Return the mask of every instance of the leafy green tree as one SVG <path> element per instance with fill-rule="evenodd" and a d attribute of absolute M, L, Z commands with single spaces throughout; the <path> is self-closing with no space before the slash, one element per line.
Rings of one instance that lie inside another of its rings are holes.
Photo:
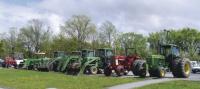
<path fill-rule="evenodd" d="M 143 35 L 139 34 L 135 34 L 134 32 L 127 32 L 129 33 L 124 33 L 119 36 L 118 41 L 120 44 L 117 48 L 119 48 L 116 50 L 122 51 L 118 53 L 120 54 L 124 54 L 125 50 L 125 48 L 134 48 L 130 50 L 128 52 L 129 54 L 136 53 L 142 56 L 143 57 L 145 57 L 147 54 L 147 49 L 146 51 L 147 43 L 146 45 L 147 40 L 146 39 Z"/>
<path fill-rule="evenodd" d="M 54 51 L 64 51 L 68 52 L 73 51 L 77 49 L 77 45 L 78 45 L 76 41 L 77 40 L 75 40 L 72 38 L 68 38 L 61 34 L 58 35 L 54 37 L 53 38 L 53 42 L 51 46 L 53 52 Z"/>

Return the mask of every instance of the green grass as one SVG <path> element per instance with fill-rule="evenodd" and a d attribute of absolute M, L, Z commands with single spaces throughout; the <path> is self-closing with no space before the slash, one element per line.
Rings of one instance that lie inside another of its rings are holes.
<path fill-rule="evenodd" d="M 95 76 L 88 76 L 84 75 L 78 76 L 70 76 L 58 73 L 50 72 L 40 72 L 24 70 L 6 69 L 0 69 L 0 86 L 2 87 L 18 89 L 44 89 L 48 88 L 67 89 L 101 89 L 110 86 L 124 83 L 137 81 L 143 79 L 133 78 L 121 78 L 113 77 Z"/>
<path fill-rule="evenodd" d="M 161 83 L 149 85 L 142 87 L 136 89 L 200 89 L 200 81 L 190 81 L 184 80 L 180 80 L 178 81 L 173 81 Z"/>

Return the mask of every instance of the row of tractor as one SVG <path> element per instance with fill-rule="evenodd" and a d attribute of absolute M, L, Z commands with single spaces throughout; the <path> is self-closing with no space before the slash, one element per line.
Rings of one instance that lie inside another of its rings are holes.
<path fill-rule="evenodd" d="M 136 50 L 133 48 L 125 48 L 125 55 L 115 55 L 113 49 L 109 48 L 105 48 L 94 50 L 84 49 L 80 51 L 74 51 L 70 53 L 68 53 L 61 51 L 54 52 L 52 58 L 48 58 L 44 57 L 45 53 L 36 53 L 34 57 L 24 60 L 24 62 L 20 62 L 19 67 L 25 69 L 29 70 L 48 71 L 62 72 L 63 73 L 72 75 L 85 74 L 96 74 L 98 73 L 103 74 L 106 76 L 112 76 L 110 75 L 115 74 L 118 76 L 126 75 L 131 71 L 135 76 L 146 77 L 148 73 L 151 77 L 157 77 L 161 78 L 165 76 L 167 70 L 172 72 L 173 76 L 179 78 L 185 78 L 189 77 L 191 71 L 191 67 L 190 60 L 181 56 L 179 47 L 173 44 L 169 44 L 165 45 L 160 45 L 158 49 L 158 53 L 156 54 L 150 55 L 146 58 L 143 58 L 136 53 L 138 52 L 132 53 L 127 53 L 131 51 L 128 50 Z"/>
<path fill-rule="evenodd" d="M 112 49 L 108 49 L 104 48 L 106 49 L 99 49 L 95 52 L 94 50 L 85 49 L 80 51 L 74 51 L 70 53 L 66 53 L 63 51 L 58 51 L 53 53 L 53 58 L 46 58 L 41 56 L 44 56 L 44 53 L 37 53 L 35 58 L 33 58 L 25 60 L 23 64 L 24 64 L 23 69 L 33 70 L 44 71 L 49 71 L 62 72 L 66 74 L 74 75 L 83 74 L 92 74 L 103 73 L 104 66 L 105 66 L 107 61 L 106 61 L 105 57 L 109 56 L 113 56 L 113 52 Z M 97 56 L 98 55 L 100 56 Z"/>

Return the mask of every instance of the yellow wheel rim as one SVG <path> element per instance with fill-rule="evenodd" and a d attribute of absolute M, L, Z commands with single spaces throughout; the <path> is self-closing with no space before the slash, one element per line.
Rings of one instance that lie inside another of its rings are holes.
<path fill-rule="evenodd" d="M 189 75 L 190 71 L 190 67 L 189 63 L 186 63 L 184 67 L 184 70 L 187 75 Z"/>
<path fill-rule="evenodd" d="M 161 77 L 164 77 L 165 73 L 165 71 L 163 70 L 160 71 Z"/>

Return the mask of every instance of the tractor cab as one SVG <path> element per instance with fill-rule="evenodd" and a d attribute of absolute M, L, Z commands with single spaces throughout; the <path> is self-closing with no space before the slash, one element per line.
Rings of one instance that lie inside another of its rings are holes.
<path fill-rule="evenodd" d="M 103 48 L 101 49 L 97 49 L 96 54 L 97 57 L 100 57 L 101 61 L 100 63 L 103 63 L 101 64 L 103 69 L 104 68 L 110 63 L 111 63 L 111 60 L 113 57 L 114 56 L 113 49 L 109 48 Z"/>
<path fill-rule="evenodd" d="M 140 59 L 142 58 L 137 54 L 137 53 L 135 48 L 125 48 L 125 52 L 126 60 L 128 65 L 132 65 L 135 60 Z"/>
<path fill-rule="evenodd" d="M 107 58 L 114 56 L 113 50 L 109 48 L 104 48 L 102 49 L 97 49 L 97 53 L 96 53 L 98 57 L 104 58 L 108 57 Z"/>
<path fill-rule="evenodd" d="M 85 49 L 81 51 L 83 59 L 85 57 L 94 57 L 95 56 L 95 52 L 96 51 L 92 50 Z"/>
<path fill-rule="evenodd" d="M 168 61 L 173 60 L 179 57 L 180 57 L 180 51 L 178 47 L 179 46 L 177 46 L 173 44 L 169 44 L 167 45 L 161 45 L 160 48 L 160 54 L 164 56 L 165 56 L 167 62 L 170 62 Z"/>

